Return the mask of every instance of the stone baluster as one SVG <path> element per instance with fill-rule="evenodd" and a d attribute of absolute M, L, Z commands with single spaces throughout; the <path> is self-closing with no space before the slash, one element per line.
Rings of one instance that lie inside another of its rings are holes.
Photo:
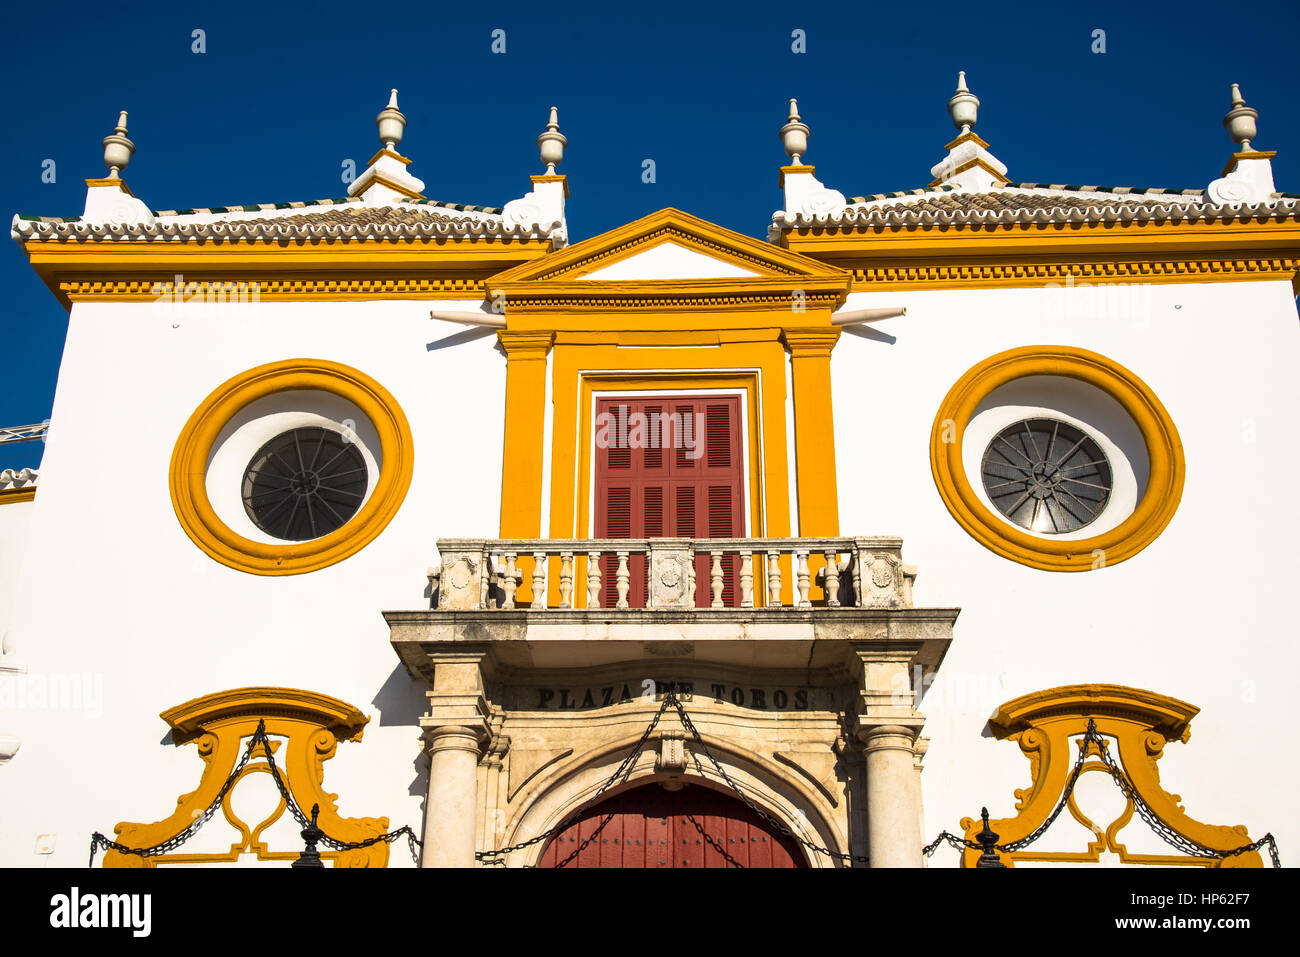
<path fill-rule="evenodd" d="M 798 596 L 795 603 L 799 607 L 809 607 L 811 603 L 809 598 L 811 587 L 811 579 L 808 564 L 808 550 L 796 550 L 795 555 L 797 567 Z"/>
<path fill-rule="evenodd" d="M 629 609 L 628 596 L 630 589 L 630 577 L 628 565 L 629 551 L 617 551 L 618 562 L 616 584 L 618 598 L 616 606 L 619 609 Z"/>
<path fill-rule="evenodd" d="M 695 607 L 696 585 L 695 551 L 694 547 L 688 548 L 687 577 L 687 594 L 689 597 L 689 607 Z"/>
<path fill-rule="evenodd" d="M 751 552 L 743 551 L 741 557 L 740 578 L 741 600 L 740 605 L 744 608 L 754 608 L 753 583 L 753 557 Z"/>
<path fill-rule="evenodd" d="M 572 552 L 561 552 L 560 583 L 559 589 L 560 595 L 560 603 L 558 607 L 562 609 L 570 609 L 574 606 L 572 602 L 574 577 Z"/>
<path fill-rule="evenodd" d="M 838 554 L 834 550 L 825 552 L 825 591 L 827 598 L 827 606 L 832 607 L 838 607 L 840 603 L 838 596 L 840 584 L 839 577 Z"/>
<path fill-rule="evenodd" d="M 781 586 L 780 553 L 776 550 L 768 550 L 767 553 L 768 607 L 781 607 Z"/>
<path fill-rule="evenodd" d="M 489 607 L 489 595 L 491 582 L 490 569 L 491 565 L 489 553 L 485 547 L 481 555 L 479 565 L 479 598 L 478 607 L 484 609 Z"/>
<path fill-rule="evenodd" d="M 517 585 L 516 579 L 517 575 L 516 563 L 517 557 L 517 552 L 506 552 L 504 557 L 506 561 L 504 580 L 504 598 L 503 609 L 512 609 L 516 607 L 515 601 Z"/>
<path fill-rule="evenodd" d="M 849 559 L 852 564 L 852 584 L 854 596 L 854 604 L 860 607 L 864 605 L 862 585 L 862 569 L 861 552 L 857 550 L 850 552 Z"/>
<path fill-rule="evenodd" d="M 545 609 L 547 605 L 546 578 L 547 554 L 543 552 L 533 552 L 534 566 L 532 578 L 532 591 L 533 595 L 532 604 L 533 609 Z"/>
<path fill-rule="evenodd" d="M 599 552 L 588 552 L 587 559 L 588 599 L 587 607 L 591 609 L 600 607 L 600 595 L 602 584 L 602 577 L 600 565 L 601 556 Z"/>
<path fill-rule="evenodd" d="M 723 608 L 724 575 L 722 565 L 723 551 L 714 549 L 711 553 L 712 560 L 711 569 L 711 591 L 712 597 L 711 608 Z"/>

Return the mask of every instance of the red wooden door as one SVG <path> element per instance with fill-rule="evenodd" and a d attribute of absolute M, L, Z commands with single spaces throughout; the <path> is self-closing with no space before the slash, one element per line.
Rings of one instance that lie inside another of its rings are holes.
<path fill-rule="evenodd" d="M 653 784 L 622 793 L 599 804 L 576 817 L 548 844 L 539 862 L 540 867 L 713 868 L 739 867 L 802 868 L 808 865 L 796 842 L 767 825 L 753 810 L 732 795 L 691 784 L 673 792 Z"/>
<path fill-rule="evenodd" d="M 601 538 L 643 538 L 673 536 L 696 538 L 740 537 L 744 535 L 743 458 L 740 436 L 740 405 L 738 396 L 688 396 L 599 398 L 596 411 L 595 536 Z M 631 607 L 646 606 L 646 564 L 643 556 L 634 556 L 629 561 L 630 587 L 628 599 Z M 724 557 L 724 604 L 738 607 L 739 555 Z M 601 607 L 614 607 L 617 602 L 616 559 L 603 558 Z M 696 605 L 707 607 L 711 602 L 709 557 L 702 555 L 696 559 Z"/>

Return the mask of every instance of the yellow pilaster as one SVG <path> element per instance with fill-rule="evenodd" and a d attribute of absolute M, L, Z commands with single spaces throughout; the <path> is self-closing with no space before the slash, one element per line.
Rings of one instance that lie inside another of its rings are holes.
<path fill-rule="evenodd" d="M 839 328 L 816 328 L 812 329 L 785 329 L 783 340 L 790 355 L 793 393 L 797 496 L 799 520 L 799 534 L 803 536 L 834 536 L 839 534 L 837 483 L 833 423 L 830 360 L 831 352 L 840 335 Z"/>
<path fill-rule="evenodd" d="M 520 332 L 504 330 L 498 332 L 498 338 L 507 356 L 506 402 L 500 528 L 502 538 L 537 538 L 541 535 L 540 522 L 542 504 L 546 371 L 546 360 L 554 338 L 552 332 Z M 521 602 L 531 601 L 531 558 L 520 557 L 518 566 L 524 573 L 516 598 Z"/>

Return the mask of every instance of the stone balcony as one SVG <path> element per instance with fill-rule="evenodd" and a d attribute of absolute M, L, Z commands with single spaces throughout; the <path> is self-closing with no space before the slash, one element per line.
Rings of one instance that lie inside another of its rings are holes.
<path fill-rule="evenodd" d="M 438 542 L 441 564 L 429 572 L 433 608 L 426 611 L 386 611 L 393 645 L 410 672 L 431 681 L 434 649 L 485 645 L 495 671 L 595 668 L 641 659 L 688 659 L 706 665 L 846 674 L 853 666 L 851 645 L 893 649 L 927 673 L 939 668 L 958 609 L 914 609 L 912 592 L 917 570 L 902 561 L 902 539 L 883 537 L 825 537 L 821 538 L 629 539 L 445 539 Z M 642 575 L 641 588 L 634 588 L 634 575 Z M 640 602 L 628 600 L 639 590 Z"/>
<path fill-rule="evenodd" d="M 504 540 L 460 539 L 438 541 L 441 564 L 430 572 L 431 609 L 386 612 L 392 646 L 410 674 L 425 685 L 429 711 L 418 721 L 431 762 L 424 863 L 439 866 L 472 865 L 475 853 L 539 839 L 615 778 L 627 786 L 657 781 L 670 790 L 690 779 L 751 796 L 805 840 L 880 866 L 921 866 L 919 775 L 926 744 L 914 692 L 938 669 L 950 642 L 958 609 L 912 607 L 916 570 L 903 563 L 901 539 L 838 537 L 767 539 Z M 687 740 L 685 723 L 659 711 L 675 691 L 705 747 Z M 537 863 L 541 843 L 509 855 L 511 867 Z M 834 858 L 814 854 L 813 866 L 827 866 Z"/>

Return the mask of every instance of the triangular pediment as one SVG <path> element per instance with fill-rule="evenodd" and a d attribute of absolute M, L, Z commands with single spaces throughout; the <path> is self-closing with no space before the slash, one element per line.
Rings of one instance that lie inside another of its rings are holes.
<path fill-rule="evenodd" d="M 696 279 L 757 278 L 762 274 L 726 259 L 704 253 L 674 240 L 666 240 L 589 272 L 579 273 L 575 278 L 585 281 L 687 280 Z"/>
<path fill-rule="evenodd" d="M 676 209 L 667 208 L 539 259 L 506 271 L 493 278 L 493 284 L 525 283 L 533 288 L 550 283 L 590 282 L 631 283 L 674 283 L 712 281 L 747 283 L 770 281 L 792 283 L 801 280 L 835 280 L 848 275 L 840 269 L 709 222 Z"/>

